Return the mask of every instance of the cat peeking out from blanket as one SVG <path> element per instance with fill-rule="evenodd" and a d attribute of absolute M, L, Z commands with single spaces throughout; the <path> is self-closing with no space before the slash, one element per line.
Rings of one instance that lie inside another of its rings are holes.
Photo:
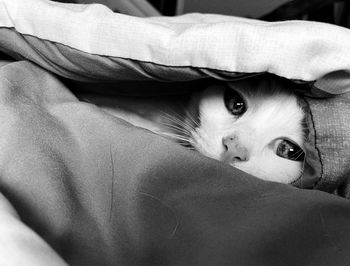
<path fill-rule="evenodd" d="M 301 176 L 305 154 L 303 150 L 304 134 L 304 112 L 294 92 L 290 89 L 291 83 L 280 78 L 267 75 L 226 83 L 219 83 L 208 87 L 201 91 L 192 93 L 187 102 L 182 100 L 180 105 L 172 96 L 167 99 L 152 98 L 148 99 L 137 97 L 123 97 L 92 99 L 91 101 L 101 106 L 104 110 L 137 126 L 148 129 L 156 133 L 167 137 L 210 158 L 222 161 L 257 177 L 262 179 L 286 183 L 290 183 L 297 179 Z"/>

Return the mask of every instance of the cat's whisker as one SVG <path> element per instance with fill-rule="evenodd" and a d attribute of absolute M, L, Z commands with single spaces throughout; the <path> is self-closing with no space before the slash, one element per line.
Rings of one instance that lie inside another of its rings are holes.
<path fill-rule="evenodd" d="M 164 111 L 160 112 L 164 115 L 163 116 L 168 118 L 175 119 L 178 121 L 182 121 L 181 116 L 176 113 L 177 112 L 172 111 L 171 114 L 167 112 Z"/>
<path fill-rule="evenodd" d="M 168 120 L 176 123 L 182 122 L 182 120 L 181 120 L 178 118 L 177 118 L 175 114 L 173 115 L 168 114 L 170 113 L 162 112 L 162 116 Z"/>
<path fill-rule="evenodd" d="M 184 128 L 175 124 L 166 123 L 162 122 L 161 124 L 169 128 L 171 128 L 179 131 L 188 133 L 188 130 L 184 129 Z"/>
<path fill-rule="evenodd" d="M 176 125 L 188 131 L 189 133 L 192 129 L 193 131 L 193 127 L 189 124 L 184 121 L 181 120 L 175 117 L 168 114 L 165 116 L 164 116 L 169 122 L 173 122 Z"/>
<path fill-rule="evenodd" d="M 171 137 L 178 140 L 182 140 L 188 142 L 191 140 L 187 137 L 179 134 L 171 133 L 164 133 L 165 136 Z"/>
<path fill-rule="evenodd" d="M 199 123 L 193 116 L 190 112 L 186 112 L 186 114 L 189 119 L 194 125 L 195 127 L 199 127 L 201 125 Z"/>
<path fill-rule="evenodd" d="M 189 125 L 183 121 L 180 120 L 174 117 L 167 117 L 168 120 L 176 124 L 177 125 L 186 129 L 190 129 L 189 128 L 190 125 Z"/>
<path fill-rule="evenodd" d="M 188 130 L 184 129 L 181 127 L 171 124 L 166 124 L 162 123 L 162 125 L 163 125 L 169 129 L 173 130 L 176 133 L 178 133 L 182 135 L 182 136 L 191 137 L 191 133 Z"/>
<path fill-rule="evenodd" d="M 163 113 L 165 116 L 167 118 L 180 125 L 185 124 L 186 124 L 183 119 L 183 116 L 175 112 L 172 112 L 171 114 L 163 112 Z M 193 122 L 195 122 L 194 120 Z"/>
<path fill-rule="evenodd" d="M 166 134 L 164 135 L 173 139 L 180 144 L 186 148 L 190 150 L 195 150 L 195 148 L 194 148 L 190 139 L 182 136 L 180 135 L 169 133 L 170 134 Z"/>
<path fill-rule="evenodd" d="M 169 135 L 167 136 L 178 141 L 182 141 L 187 143 L 189 141 L 185 138 L 184 138 L 177 136 L 171 136 Z"/>
<path fill-rule="evenodd" d="M 186 138 L 179 136 L 170 136 L 179 141 L 183 141 L 187 143 L 190 141 Z"/>

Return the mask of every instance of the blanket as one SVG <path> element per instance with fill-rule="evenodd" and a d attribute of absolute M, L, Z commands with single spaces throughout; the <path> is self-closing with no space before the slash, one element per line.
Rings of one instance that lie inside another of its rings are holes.
<path fill-rule="evenodd" d="M 348 265 L 350 204 L 346 200 L 318 191 L 300 190 L 287 185 L 262 181 L 231 167 L 201 156 L 147 131 L 136 128 L 102 111 L 94 105 L 80 102 L 54 75 L 26 61 L 5 64 L 0 68 L 1 144 L 1 191 L 12 204 L 23 222 L 38 234 L 70 265 L 222 265 L 234 263 L 238 265 L 269 265 L 273 264 L 294 265 L 305 263 L 312 265 Z"/>
<path fill-rule="evenodd" d="M 72 92 L 66 80 L 75 81 L 76 89 L 85 91 L 87 84 L 101 94 L 98 84 L 108 82 L 111 90 L 118 94 L 121 81 L 132 80 L 147 90 L 144 81 L 179 82 L 211 78 L 228 80 L 266 72 L 282 76 L 334 94 L 348 92 L 350 60 L 346 55 L 350 36 L 347 29 L 320 23 L 292 22 L 270 23 L 231 17 L 195 14 L 174 18 L 136 18 L 114 13 L 101 5 L 71 5 L 39 0 L 0 0 L 0 50 L 14 58 L 14 62 L 4 61 L 0 64 L 1 151 L 0 158 L 0 190 L 9 202 L 3 212 L 13 218 L 2 226 L 17 224 L 20 237 L 29 232 L 34 245 L 25 245 L 29 255 L 44 249 L 49 259 L 61 266 L 65 261 L 70 265 L 306 265 L 348 265 L 350 242 L 350 206 L 348 200 L 322 191 L 298 189 L 292 186 L 263 181 L 217 161 L 201 156 L 163 138 L 109 115 L 93 104 L 80 102 Z M 342 136 L 347 151 L 347 135 L 330 130 L 325 137 L 315 137 L 322 129 L 314 127 L 310 134 L 310 140 L 316 141 L 314 161 L 321 167 L 316 174 L 326 173 L 324 180 L 338 173 L 320 163 L 333 160 L 328 154 L 340 147 L 329 142 L 329 135 Z M 339 96 L 329 98 L 334 100 L 332 108 L 319 109 L 325 106 L 316 99 L 308 100 L 309 108 L 319 110 L 318 117 L 327 112 L 335 115 Z M 341 177 L 347 177 L 347 159 L 339 156 L 342 166 Z M 339 123 L 346 124 L 349 116 L 345 115 Z M 13 234 L 8 234 L 7 241 L 13 244 Z M 347 100 L 341 100 L 342 106 L 347 107 Z M 167 90 L 165 85 L 159 90 Z"/>

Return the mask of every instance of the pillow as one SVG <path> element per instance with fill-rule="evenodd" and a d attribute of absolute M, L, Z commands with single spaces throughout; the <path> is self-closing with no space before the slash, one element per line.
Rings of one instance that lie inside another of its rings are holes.
<path fill-rule="evenodd" d="M 88 81 L 150 80 L 165 81 L 183 81 L 211 77 L 222 79 L 231 79 L 240 74 L 267 72 L 294 80 L 317 81 L 315 86 L 332 93 L 341 93 L 347 91 L 350 84 L 349 80 L 350 59 L 344 55 L 350 50 L 350 35 L 348 29 L 326 24 L 301 21 L 292 21 L 271 23 L 225 16 L 191 14 L 173 18 L 160 17 L 148 18 L 139 18 L 114 13 L 104 5 L 83 5 L 56 3 L 46 0 L 0 0 L 0 50 L 17 58 L 25 58 L 59 75 L 77 80 Z"/>

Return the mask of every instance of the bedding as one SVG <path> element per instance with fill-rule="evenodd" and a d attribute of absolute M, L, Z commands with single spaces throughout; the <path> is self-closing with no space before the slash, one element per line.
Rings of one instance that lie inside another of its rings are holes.
<path fill-rule="evenodd" d="M 18 222 L 22 229 L 17 229 L 20 235 L 30 232 L 42 245 L 40 249 L 48 251 L 53 263 L 74 265 L 325 265 L 348 265 L 350 242 L 350 206 L 348 200 L 332 193 L 348 198 L 348 144 L 349 106 L 348 102 L 350 58 L 346 56 L 349 49 L 349 31 L 343 28 L 315 22 L 287 22 L 271 23 L 225 16 L 195 14 L 172 18 L 161 17 L 139 18 L 114 13 L 102 5 L 78 5 L 55 3 L 44 0 L 0 0 L 0 51 L 13 57 L 15 61 L 2 61 L 0 65 L 0 144 L 1 192 L 13 207 L 1 211 L 14 219 L 2 224 L 1 231 Z M 228 80 L 256 75 L 267 72 L 306 84 L 304 94 L 312 94 L 316 88 L 337 95 L 324 99 L 305 97 L 305 103 L 310 111 L 311 123 L 322 122 L 311 128 L 308 136 L 311 150 L 308 172 L 300 186 L 309 190 L 260 180 L 236 169 L 187 150 L 167 140 L 107 114 L 94 104 L 81 102 L 70 89 L 84 91 L 88 88 L 96 93 L 113 92 L 134 93 L 133 88 L 123 89 L 124 82 L 133 83 L 139 92 L 166 93 L 174 93 L 174 83 L 212 79 Z M 0 244 L 14 243 L 11 232 Z M 153 90 L 150 81 L 164 84 Z"/>
<path fill-rule="evenodd" d="M 40 266 L 50 265 L 59 266 L 67 265 L 48 244 L 26 225 L 20 221 L 18 215 L 6 198 L 0 193 L 0 226 L 1 240 L 0 244 L 1 250 L 1 254 L 0 261 L 1 265 L 17 265 Z"/>

